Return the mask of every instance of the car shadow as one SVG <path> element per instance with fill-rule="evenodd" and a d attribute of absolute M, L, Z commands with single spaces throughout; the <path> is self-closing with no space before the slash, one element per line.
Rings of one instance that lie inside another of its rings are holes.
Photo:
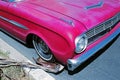
<path fill-rule="evenodd" d="M 97 58 L 107 50 L 117 39 L 120 35 L 120 34 L 115 38 L 108 44 L 103 48 L 100 50 L 94 55 L 85 62 L 82 64 L 77 68 L 73 71 L 68 71 L 69 76 L 70 75 L 73 75 L 81 71 L 86 67 Z"/>
<path fill-rule="evenodd" d="M 3 33 L 14 40 L 18 42 L 24 46 L 29 48 L 33 48 L 33 45 L 28 45 L 15 37 L 6 32 L 1 30 L 2 34 Z"/>

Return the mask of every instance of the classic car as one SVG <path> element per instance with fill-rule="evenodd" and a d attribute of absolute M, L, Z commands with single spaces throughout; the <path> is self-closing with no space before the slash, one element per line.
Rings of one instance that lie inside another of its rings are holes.
<path fill-rule="evenodd" d="M 33 46 L 35 48 L 36 52 L 43 60 L 48 61 L 58 61 L 64 65 L 68 66 L 68 70 L 72 71 L 74 70 L 83 63 L 100 50 L 106 45 L 113 40 L 116 36 L 120 34 L 120 0 L 0 0 L 0 30 L 5 32 L 29 46 Z"/>

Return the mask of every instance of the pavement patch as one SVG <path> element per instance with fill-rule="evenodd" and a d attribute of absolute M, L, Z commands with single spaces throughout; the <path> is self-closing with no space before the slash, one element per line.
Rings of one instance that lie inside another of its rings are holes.
<path fill-rule="evenodd" d="M 10 59 L 13 59 L 20 62 L 29 62 L 33 64 L 31 61 L 24 56 L 18 51 L 14 48 L 6 43 L 5 41 L 0 38 L 0 50 L 2 50 L 4 52 L 10 53 L 8 55 Z M 56 79 L 51 76 L 46 72 L 41 69 L 33 69 L 25 68 L 23 69 L 27 72 L 25 73 L 29 73 L 30 76 L 35 80 L 54 80 Z"/>

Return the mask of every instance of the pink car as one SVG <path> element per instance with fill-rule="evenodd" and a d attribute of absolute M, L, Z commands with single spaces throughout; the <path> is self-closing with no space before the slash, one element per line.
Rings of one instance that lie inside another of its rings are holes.
<path fill-rule="evenodd" d="M 0 30 L 6 32 L 15 38 L 28 45 L 29 46 L 34 46 L 35 50 L 36 50 L 38 55 L 43 59 L 47 61 L 52 61 L 57 60 L 63 64 L 68 66 L 68 70 L 74 71 L 72 70 L 74 70 L 80 65 L 87 60 L 111 41 L 118 35 L 120 34 L 120 0 L 0 0 Z"/>

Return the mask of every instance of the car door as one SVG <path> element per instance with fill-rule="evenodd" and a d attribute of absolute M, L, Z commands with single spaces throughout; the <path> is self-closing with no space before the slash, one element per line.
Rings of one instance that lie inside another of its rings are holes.
<path fill-rule="evenodd" d="M 10 3 L 6 0 L 0 0 L 0 28 L 5 31 L 9 33 L 13 32 L 12 31 L 12 25 L 10 24 L 10 20 L 8 11 L 8 7 Z"/>

